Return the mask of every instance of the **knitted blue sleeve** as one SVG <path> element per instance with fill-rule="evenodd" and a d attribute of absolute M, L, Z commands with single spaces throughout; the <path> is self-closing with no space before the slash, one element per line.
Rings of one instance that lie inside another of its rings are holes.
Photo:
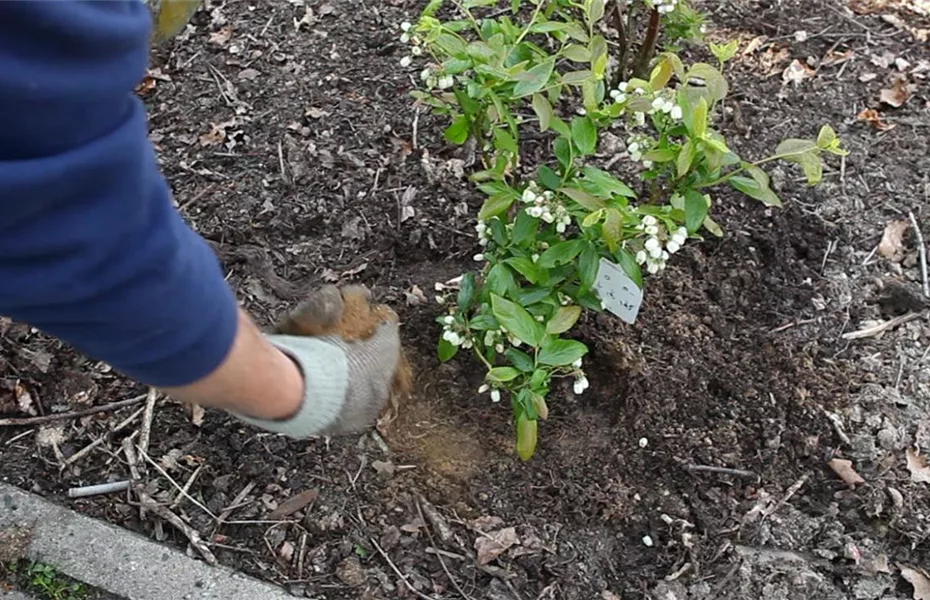
<path fill-rule="evenodd" d="M 132 90 L 146 73 L 152 22 L 147 7 L 139 0 L 59 1 L 6 0 L 0 3 L 0 314 L 31 324 L 131 377 L 153 386 L 173 386 L 191 383 L 214 370 L 227 355 L 237 328 L 237 302 L 209 245 L 188 227 L 171 203 L 171 192 L 159 169 L 148 135 L 145 108 Z"/>

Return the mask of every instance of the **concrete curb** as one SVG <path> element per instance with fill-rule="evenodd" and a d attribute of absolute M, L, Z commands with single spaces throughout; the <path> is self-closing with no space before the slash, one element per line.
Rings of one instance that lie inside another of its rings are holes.
<path fill-rule="evenodd" d="M 157 543 L 125 529 L 85 516 L 0 481 L 0 529 L 11 527 L 32 527 L 31 538 L 24 557 L 48 564 L 70 577 L 129 600 L 283 600 L 293 598 L 282 589 L 247 576 L 225 567 L 211 567 L 203 562 L 189 558 L 184 553 Z"/>

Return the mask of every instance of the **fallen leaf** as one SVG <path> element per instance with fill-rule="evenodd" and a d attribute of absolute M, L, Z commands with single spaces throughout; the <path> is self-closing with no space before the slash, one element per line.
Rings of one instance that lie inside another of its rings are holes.
<path fill-rule="evenodd" d="M 913 600 L 930 600 L 930 578 L 924 571 L 898 565 L 900 566 L 901 572 L 903 578 L 913 586 Z"/>
<path fill-rule="evenodd" d="M 227 26 L 222 28 L 219 30 L 211 33 L 209 37 L 209 42 L 216 45 L 222 46 L 226 44 L 231 37 L 232 33 L 232 28 Z"/>
<path fill-rule="evenodd" d="M 33 416 L 37 414 L 37 411 L 32 397 L 23 384 L 18 379 L 14 386 L 14 393 L 19 409 L 23 412 Z"/>
<path fill-rule="evenodd" d="M 814 76 L 816 71 L 803 62 L 795 58 L 783 72 L 782 78 L 785 83 L 791 83 L 798 85 L 804 80 Z"/>
<path fill-rule="evenodd" d="M 888 123 L 882 120 L 880 114 L 874 109 L 863 109 L 857 116 L 858 120 L 870 123 L 876 130 L 883 131 L 887 131 L 894 128 L 896 125 L 892 123 Z"/>
<path fill-rule="evenodd" d="M 268 520 L 278 520 L 291 515 L 304 508 L 319 497 L 319 491 L 316 489 L 311 489 L 299 493 L 289 498 L 276 507 L 273 511 L 268 514 Z"/>
<path fill-rule="evenodd" d="M 474 519 L 468 523 L 474 529 L 480 532 L 487 532 L 503 524 L 503 520 L 499 517 L 486 515 Z"/>
<path fill-rule="evenodd" d="M 852 462 L 844 459 L 833 459 L 828 462 L 828 466 L 848 485 L 853 488 L 858 484 L 866 484 L 865 480 L 852 468 Z"/>
<path fill-rule="evenodd" d="M 191 404 L 191 422 L 194 426 L 201 427 L 203 423 L 205 415 L 205 409 L 201 406 L 197 404 Z"/>
<path fill-rule="evenodd" d="M 427 303 L 427 299 L 425 295 L 417 285 L 413 285 L 410 291 L 404 291 L 406 303 L 411 306 L 416 306 Z"/>
<path fill-rule="evenodd" d="M 883 88 L 880 92 L 880 101 L 895 108 L 901 107 L 908 99 L 910 95 L 905 77 L 899 77 L 890 88 Z"/>
<path fill-rule="evenodd" d="M 371 465 L 378 474 L 384 477 L 388 478 L 393 476 L 396 470 L 395 466 L 392 462 L 386 461 L 374 460 Z"/>
<path fill-rule="evenodd" d="M 843 63 L 853 58 L 855 54 L 852 50 L 841 52 L 832 50 L 824 57 L 821 64 L 826 67 Z"/>
<path fill-rule="evenodd" d="M 284 541 L 278 550 L 278 554 L 282 561 L 286 563 L 290 563 L 292 561 L 295 548 L 293 544 L 289 541 Z"/>
<path fill-rule="evenodd" d="M 767 36 L 758 36 L 749 41 L 746 48 L 743 50 L 742 55 L 747 56 L 753 53 L 761 47 L 763 43 L 767 40 Z"/>
<path fill-rule="evenodd" d="M 497 558 L 511 547 L 519 542 L 514 527 L 509 527 L 487 534 L 483 535 L 476 539 L 474 546 L 477 552 L 477 560 L 479 565 L 486 565 Z"/>
<path fill-rule="evenodd" d="M 870 62 L 874 65 L 886 69 L 891 66 L 894 62 L 896 58 L 895 54 L 889 51 L 885 51 L 882 55 L 874 55 L 870 58 Z"/>
<path fill-rule="evenodd" d="M 930 466 L 925 455 L 919 454 L 911 448 L 906 449 L 907 467 L 910 472 L 912 481 L 917 482 L 930 484 Z"/>
<path fill-rule="evenodd" d="M 238 73 L 238 78 L 242 80 L 252 81 L 259 77 L 261 74 L 259 71 L 253 68 L 248 68 L 243 70 Z"/>
<path fill-rule="evenodd" d="M 403 206 L 401 210 L 400 220 L 401 224 L 410 219 L 415 217 L 415 209 L 411 206 Z"/>
<path fill-rule="evenodd" d="M 897 263 L 904 258 L 903 245 L 903 236 L 909 226 L 909 221 L 905 219 L 891 221 L 886 227 L 883 233 L 882 238 L 878 246 L 877 250 L 880 255 Z"/>
<path fill-rule="evenodd" d="M 160 466 L 167 471 L 175 471 L 179 469 L 178 459 L 180 459 L 182 455 L 182 451 L 179 449 L 171 449 L 158 460 Z"/>
<path fill-rule="evenodd" d="M 873 72 L 867 72 L 869 73 L 864 73 L 858 77 L 859 82 L 867 83 L 874 80 L 878 77 L 878 74 Z"/>
<path fill-rule="evenodd" d="M 199 141 L 202 146 L 210 146 L 222 143 L 226 138 L 225 126 L 215 124 L 211 124 L 211 129 L 207 132 L 199 136 Z"/>
<path fill-rule="evenodd" d="M 50 426 L 45 426 L 41 427 L 36 435 L 36 441 L 39 446 L 46 447 L 56 447 L 62 444 L 65 440 L 64 429 L 62 425 L 54 425 Z"/>

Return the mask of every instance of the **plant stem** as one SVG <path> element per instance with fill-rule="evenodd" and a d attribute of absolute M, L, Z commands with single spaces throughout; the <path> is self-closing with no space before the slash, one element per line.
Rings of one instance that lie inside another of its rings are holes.
<path fill-rule="evenodd" d="M 634 77 L 642 79 L 646 78 L 649 64 L 654 54 L 659 32 L 660 22 L 660 16 L 658 10 L 652 9 L 645 39 L 641 47 L 635 63 L 633 73 Z"/>
<path fill-rule="evenodd" d="M 529 22 L 513 45 L 518 46 L 523 40 L 529 32 L 532 27 L 535 23 L 540 11 L 547 0 L 538 0 L 536 7 L 531 18 Z"/>
<path fill-rule="evenodd" d="M 613 78 L 612 87 L 616 88 L 620 83 L 625 80 L 627 55 L 629 50 L 630 41 L 624 18 L 622 0 L 614 0 L 614 7 L 615 23 L 618 33 L 620 50 L 618 56 L 618 67 L 617 72 Z"/>

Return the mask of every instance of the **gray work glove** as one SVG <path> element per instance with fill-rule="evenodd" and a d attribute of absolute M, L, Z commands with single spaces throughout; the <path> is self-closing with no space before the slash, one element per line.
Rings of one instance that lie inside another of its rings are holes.
<path fill-rule="evenodd" d="M 347 341 L 336 335 L 309 336 L 277 334 L 266 334 L 269 341 L 293 359 L 302 370 L 305 382 L 304 401 L 297 414 L 287 420 L 271 421 L 236 414 L 243 421 L 264 429 L 297 438 L 325 435 L 332 436 L 358 432 L 374 425 L 388 401 L 400 353 L 399 325 L 395 317 L 381 323 L 374 335 L 366 340 Z M 296 313 L 320 323 L 335 323 L 341 319 L 343 307 L 340 292 L 333 286 L 327 286 L 318 291 L 296 309 Z"/>

